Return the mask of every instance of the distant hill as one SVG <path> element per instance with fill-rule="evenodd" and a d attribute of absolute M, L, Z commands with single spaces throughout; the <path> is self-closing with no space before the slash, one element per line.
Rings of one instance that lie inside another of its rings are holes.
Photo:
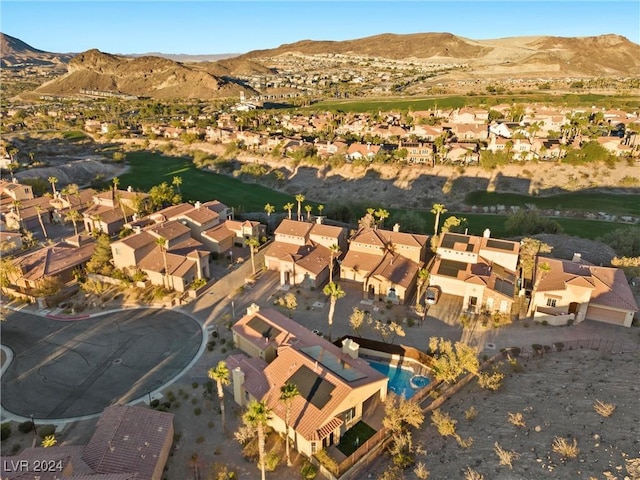
<path fill-rule="evenodd" d="M 135 58 L 145 56 L 151 56 L 163 58 L 183 63 L 210 62 L 215 62 L 217 61 L 235 57 L 242 55 L 239 53 L 217 54 L 202 54 L 198 55 L 184 54 L 169 54 L 158 52 L 150 52 L 142 54 L 126 54 L 122 56 Z"/>
<path fill-rule="evenodd" d="M 447 64 L 466 64 L 469 68 L 455 74 L 461 77 L 492 76 L 510 76 L 517 78 L 539 74 L 547 76 L 640 76 L 640 46 L 621 36 L 611 34 L 592 37 L 556 37 L 550 36 L 518 37 L 490 40 L 473 40 L 447 33 L 420 33 L 404 35 L 385 34 L 347 41 L 319 41 L 305 40 L 291 44 L 286 44 L 274 49 L 252 51 L 240 57 L 255 60 L 295 53 L 306 55 L 347 54 L 379 57 L 397 60 L 404 59 L 418 59 Z"/>
<path fill-rule="evenodd" d="M 205 100 L 216 98 L 239 96 L 241 91 L 250 96 L 257 92 L 236 82 L 233 78 L 214 75 L 202 69 L 201 64 L 184 64 L 160 57 L 148 56 L 132 58 L 104 53 L 94 49 L 75 56 L 68 64 L 68 70 L 66 74 L 42 85 L 34 91 L 39 94 L 68 95 L 80 93 L 80 90 L 94 90 L 104 92 L 110 92 L 149 97 L 157 99 L 196 98 Z"/>
<path fill-rule="evenodd" d="M 60 66 L 69 62 L 74 54 L 66 54 L 52 53 L 37 49 L 16 38 L 6 34 L 0 33 L 0 51 L 1 55 L 0 64 L 1 67 L 13 67 L 26 64 L 46 66 Z"/>

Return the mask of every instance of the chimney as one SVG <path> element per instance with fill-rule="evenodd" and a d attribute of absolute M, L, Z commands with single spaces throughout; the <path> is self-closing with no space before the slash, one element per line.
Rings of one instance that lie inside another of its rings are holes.
<path fill-rule="evenodd" d="M 315 219 L 317 224 L 322 224 L 323 222 L 324 217 L 320 216 L 316 216 L 316 218 Z"/>
<path fill-rule="evenodd" d="M 259 312 L 260 310 L 260 308 L 258 304 L 252 303 L 247 309 L 247 315 L 253 315 Z"/>
<path fill-rule="evenodd" d="M 396 224 L 394 224 L 393 228 L 393 232 L 399 232 L 400 230 L 400 226 L 397 222 Z"/>
<path fill-rule="evenodd" d="M 582 261 L 581 257 L 581 253 L 573 253 L 573 255 L 572 262 L 579 263 L 583 262 Z"/>
<path fill-rule="evenodd" d="M 133 192 L 133 190 L 132 186 L 127 186 L 127 192 L 131 192 L 129 193 Z"/>
<path fill-rule="evenodd" d="M 359 344 L 352 340 L 348 338 L 342 341 L 342 353 L 349 356 L 354 359 L 358 358 Z"/>
<path fill-rule="evenodd" d="M 244 383 L 245 379 L 245 375 L 242 371 L 240 367 L 236 367 L 236 368 L 232 370 L 232 378 L 234 398 L 235 402 L 240 405 L 243 405 L 243 401 L 244 397 L 242 393 L 242 387 Z"/>
<path fill-rule="evenodd" d="M 483 237 L 486 238 L 490 238 L 490 233 L 491 233 L 489 228 L 486 228 L 483 233 Z"/>
<path fill-rule="evenodd" d="M 201 206 L 201 202 L 200 201 L 196 201 L 195 204 L 196 211 L 197 210 L 199 210 Z"/>

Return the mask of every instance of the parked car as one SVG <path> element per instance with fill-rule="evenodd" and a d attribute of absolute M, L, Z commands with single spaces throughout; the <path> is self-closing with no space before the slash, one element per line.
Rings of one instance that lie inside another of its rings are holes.
<path fill-rule="evenodd" d="M 440 293 L 438 288 L 436 287 L 431 286 L 426 289 L 425 299 L 427 304 L 432 305 L 436 304 L 438 302 L 439 296 Z"/>

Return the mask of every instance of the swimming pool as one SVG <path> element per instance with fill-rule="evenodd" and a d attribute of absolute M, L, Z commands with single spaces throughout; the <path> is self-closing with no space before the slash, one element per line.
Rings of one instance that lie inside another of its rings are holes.
<path fill-rule="evenodd" d="M 389 390 L 400 396 L 402 396 L 406 399 L 410 399 L 416 392 L 430 383 L 429 377 L 421 375 L 415 375 L 413 369 L 410 367 L 399 368 L 386 363 L 368 360 L 369 365 L 376 370 L 389 378 Z"/>

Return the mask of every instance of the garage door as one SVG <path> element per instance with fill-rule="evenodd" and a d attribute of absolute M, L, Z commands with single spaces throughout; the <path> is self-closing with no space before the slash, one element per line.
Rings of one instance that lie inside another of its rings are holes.
<path fill-rule="evenodd" d="M 626 314 L 620 311 L 612 310 L 598 306 L 590 305 L 587 310 L 585 318 L 591 320 L 599 321 L 612 324 L 619 325 L 623 325 L 626 318 Z"/>

